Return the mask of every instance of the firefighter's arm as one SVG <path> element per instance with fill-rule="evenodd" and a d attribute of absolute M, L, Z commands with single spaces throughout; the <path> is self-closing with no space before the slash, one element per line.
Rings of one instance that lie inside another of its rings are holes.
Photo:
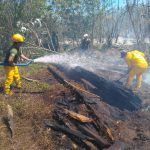
<path fill-rule="evenodd" d="M 21 58 L 25 60 L 31 60 L 25 56 L 26 55 L 21 54 Z"/>
<path fill-rule="evenodd" d="M 128 67 L 128 69 L 127 73 L 128 73 L 132 70 L 133 66 L 132 59 L 126 58 L 125 60 Z"/>
<path fill-rule="evenodd" d="M 125 60 L 128 67 L 129 68 L 133 67 L 132 66 L 132 63 L 130 59 L 126 58 Z"/>

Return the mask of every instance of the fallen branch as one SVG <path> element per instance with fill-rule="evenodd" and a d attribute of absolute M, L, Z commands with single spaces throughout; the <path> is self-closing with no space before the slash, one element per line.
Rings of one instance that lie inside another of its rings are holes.
<path fill-rule="evenodd" d="M 30 82 L 38 82 L 36 83 L 40 82 L 40 81 L 29 78 L 25 77 L 22 77 L 22 79 L 23 79 Z"/>
<path fill-rule="evenodd" d="M 78 90 L 85 93 L 89 94 L 97 98 L 101 98 L 97 95 L 92 93 L 78 87 L 71 83 L 66 80 L 63 81 L 65 82 L 69 85 L 70 85 L 77 90 Z"/>
<path fill-rule="evenodd" d="M 100 136 L 95 133 L 94 134 L 94 130 L 93 132 L 90 128 L 90 131 L 87 127 L 83 126 L 85 127 L 79 125 L 80 129 L 84 130 L 88 136 L 89 135 L 92 139 L 93 137 L 99 145 L 103 148 L 106 147 L 108 147 L 112 144 L 109 143 L 104 139 Z"/>
<path fill-rule="evenodd" d="M 58 54 L 60 52 L 53 51 L 49 49 L 39 46 L 36 45 L 32 43 L 26 42 L 28 44 L 34 46 L 31 48 L 37 48 L 42 49 L 46 51 L 52 52 L 53 53 L 57 53 Z"/>
<path fill-rule="evenodd" d="M 13 111 L 11 106 L 9 105 L 7 105 L 7 117 L 2 118 L 4 119 L 5 126 L 6 125 L 10 132 L 11 135 L 11 139 L 14 135 L 14 130 L 13 117 Z"/>
<path fill-rule="evenodd" d="M 24 93 L 27 94 L 25 93 L 34 94 L 40 94 L 45 92 L 43 91 L 15 91 L 15 93 Z"/>
<path fill-rule="evenodd" d="M 87 136 L 78 131 L 75 131 L 65 127 L 57 124 L 55 123 L 50 122 L 46 120 L 45 119 L 44 124 L 47 126 L 45 127 L 49 127 L 55 130 L 58 130 L 63 132 L 69 135 L 74 136 L 77 138 L 81 139 L 82 140 L 92 140 L 92 138 L 90 138 Z"/>
<path fill-rule="evenodd" d="M 75 119 L 79 121 L 84 123 L 88 122 L 92 122 L 93 120 L 92 119 L 82 115 L 74 112 L 72 111 L 66 110 L 68 109 L 63 109 L 66 114 Z"/>

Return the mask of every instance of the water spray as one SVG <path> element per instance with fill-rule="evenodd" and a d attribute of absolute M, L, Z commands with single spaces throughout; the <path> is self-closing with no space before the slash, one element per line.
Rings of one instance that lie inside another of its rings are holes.
<path fill-rule="evenodd" d="M 34 60 L 34 62 L 39 63 L 46 63 L 51 64 L 49 63 L 55 64 L 66 65 L 71 68 L 73 68 L 79 66 L 92 71 L 99 69 L 106 69 L 111 66 L 112 67 L 116 65 L 114 64 L 118 64 L 118 69 L 122 70 L 122 65 L 120 66 L 115 58 L 110 56 L 105 57 L 105 55 L 95 51 L 82 53 L 78 51 L 72 53 L 71 52 L 61 53 L 57 54 L 47 55 L 43 57 L 40 57 Z M 120 58 L 119 62 L 121 60 Z M 112 65 L 113 64 L 115 65 Z"/>

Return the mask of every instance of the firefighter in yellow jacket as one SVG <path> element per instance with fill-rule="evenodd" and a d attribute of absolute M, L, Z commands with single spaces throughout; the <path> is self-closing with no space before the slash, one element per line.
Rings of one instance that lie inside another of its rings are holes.
<path fill-rule="evenodd" d="M 10 87 L 13 81 L 15 80 L 16 84 L 17 89 L 18 88 L 21 88 L 21 82 L 19 73 L 18 68 L 19 67 L 15 66 L 15 63 L 17 63 L 20 57 L 21 58 L 26 60 L 30 60 L 22 54 L 20 50 L 20 48 L 24 42 L 25 39 L 24 36 L 23 36 L 19 34 L 13 34 L 11 38 L 13 42 L 13 44 L 10 48 L 6 53 L 5 59 L 4 61 L 5 65 L 4 68 L 6 76 L 6 78 L 4 82 L 4 92 L 6 96 L 11 96 L 12 94 L 12 90 L 11 92 Z"/>
<path fill-rule="evenodd" d="M 122 51 L 121 53 L 121 57 L 124 58 L 128 66 L 128 77 L 126 85 L 127 88 L 130 88 L 131 84 L 133 80 L 134 76 L 136 76 L 137 82 L 135 89 L 136 90 L 138 90 L 141 86 L 142 78 L 142 74 L 147 70 L 148 66 L 148 64 L 145 58 L 145 57 L 144 53 L 141 52 L 137 50 L 132 50 L 134 51 L 125 52 L 127 51 Z"/>

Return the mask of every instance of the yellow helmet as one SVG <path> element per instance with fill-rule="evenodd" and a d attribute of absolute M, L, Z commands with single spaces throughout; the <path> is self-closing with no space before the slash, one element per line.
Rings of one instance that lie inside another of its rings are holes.
<path fill-rule="evenodd" d="M 11 38 L 13 42 L 24 42 L 25 38 L 25 37 L 19 34 L 13 34 Z"/>

